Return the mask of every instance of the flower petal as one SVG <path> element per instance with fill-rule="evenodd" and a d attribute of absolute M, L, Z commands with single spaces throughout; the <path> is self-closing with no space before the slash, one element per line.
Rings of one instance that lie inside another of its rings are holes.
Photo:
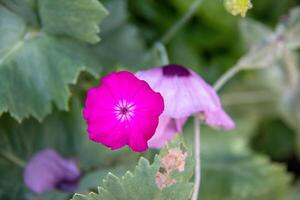
<path fill-rule="evenodd" d="M 154 135 L 148 142 L 149 147 L 154 148 L 161 148 L 165 143 L 169 141 L 178 133 L 182 131 L 182 128 L 186 119 L 178 119 L 180 120 L 173 119 L 165 115 L 161 115 L 159 119 L 159 123 L 155 133 Z"/>
<path fill-rule="evenodd" d="M 179 118 L 177 119 L 173 119 L 175 120 L 176 130 L 179 132 L 181 132 L 183 127 L 186 122 L 188 118 Z"/>
<path fill-rule="evenodd" d="M 137 152 L 142 152 L 149 148 L 148 147 L 147 140 L 146 141 L 143 134 L 141 133 L 144 131 L 137 126 L 132 126 L 130 129 L 130 133 L 129 142 L 128 146 L 134 151 Z"/>
<path fill-rule="evenodd" d="M 233 129 L 235 128 L 235 124 L 231 118 L 222 110 L 218 110 L 220 111 L 211 112 L 213 113 L 208 113 L 206 116 L 205 122 L 210 125 L 217 128 L 221 128 L 227 130 Z"/>
<path fill-rule="evenodd" d="M 83 113 L 85 119 L 87 120 L 92 119 L 109 114 L 113 113 L 113 109 L 115 104 L 116 104 L 116 100 L 115 99 L 110 92 L 106 87 L 103 87 L 99 88 L 92 88 L 89 90 L 87 95 L 85 107 Z"/>

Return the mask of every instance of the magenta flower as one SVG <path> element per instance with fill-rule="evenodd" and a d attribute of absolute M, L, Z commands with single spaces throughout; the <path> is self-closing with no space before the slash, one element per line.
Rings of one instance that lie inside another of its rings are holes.
<path fill-rule="evenodd" d="M 141 79 L 147 81 L 152 88 L 162 94 L 165 104 L 165 109 L 160 119 L 157 131 L 148 143 L 150 147 L 159 148 L 167 141 L 171 139 L 176 133 L 180 132 L 187 118 L 193 114 L 200 113 L 204 121 L 209 125 L 218 128 L 222 128 L 226 130 L 234 128 L 235 124 L 223 109 L 219 98 L 214 89 L 209 85 L 197 74 L 191 70 L 179 65 L 172 64 L 160 67 L 159 67 L 144 71 L 137 72 L 136 76 Z"/>
<path fill-rule="evenodd" d="M 88 131 L 90 139 L 96 142 L 101 143 L 113 150 L 120 148 L 127 145 L 134 151 L 139 152 L 145 151 L 148 147 L 147 142 L 154 134 L 158 124 L 159 118 L 164 109 L 164 102 L 162 96 L 158 93 L 153 91 L 146 82 L 138 79 L 130 72 L 123 71 L 121 72 L 114 72 L 103 77 L 99 87 L 93 88 L 88 91 L 85 108 L 84 109 L 84 117 L 88 124 Z"/>
<path fill-rule="evenodd" d="M 76 188 L 80 175 L 80 172 L 74 160 L 67 160 L 63 158 L 55 151 L 51 149 L 47 149 L 42 151 L 41 151 L 34 155 L 30 160 L 26 166 L 24 171 L 23 178 L 26 185 L 29 188 L 34 192 L 39 194 L 44 193 L 50 191 L 54 189 L 58 189 L 69 192 L 74 192 Z"/>

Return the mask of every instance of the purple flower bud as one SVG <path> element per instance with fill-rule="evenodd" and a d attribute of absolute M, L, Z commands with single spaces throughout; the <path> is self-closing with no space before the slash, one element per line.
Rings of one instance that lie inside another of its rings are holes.
<path fill-rule="evenodd" d="M 167 141 L 171 139 L 176 133 L 180 132 L 187 118 L 192 115 L 197 114 L 201 114 L 204 122 L 211 126 L 224 129 L 226 130 L 234 128 L 235 124 L 223 109 L 220 100 L 213 87 L 208 84 L 195 72 L 180 65 L 172 64 L 155 68 L 144 71 L 140 71 L 135 74 L 140 79 L 147 81 L 153 90 L 160 92 L 164 99 L 165 105 L 165 109 L 160 118 L 159 124 L 155 134 L 148 142 L 149 146 L 157 148 L 162 146 Z"/>
<path fill-rule="evenodd" d="M 69 159 L 69 160 L 62 158 L 55 150 L 51 149 L 46 149 L 39 152 L 34 155 L 30 160 L 26 166 L 24 171 L 23 178 L 26 185 L 29 188 L 34 192 L 39 194 L 50 191 L 54 189 L 59 189 L 68 192 L 74 192 L 76 188 L 80 175 L 80 172 L 74 160 Z"/>

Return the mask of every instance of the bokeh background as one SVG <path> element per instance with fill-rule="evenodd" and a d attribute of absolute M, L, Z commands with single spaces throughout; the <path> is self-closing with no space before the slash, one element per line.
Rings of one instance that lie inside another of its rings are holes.
<path fill-rule="evenodd" d="M 89 44 L 73 39 L 54 37 L 33 45 L 40 45 L 37 51 L 44 55 L 48 60 L 41 62 L 36 54 L 28 46 L 26 57 L 6 65 L 1 60 L 2 55 L 0 50 L 0 87 L 0 95 L 12 98 L 18 98 L 18 103 L 10 107 L 0 102 L 0 109 L 3 113 L 0 120 L 0 199 L 6 200 L 19 199 L 68 199 L 73 195 L 57 190 L 41 195 L 34 194 L 24 185 L 22 176 L 24 165 L 36 151 L 51 147 L 66 157 L 72 157 L 78 161 L 82 174 L 77 191 L 83 193 L 94 191 L 109 171 L 119 176 L 124 174 L 126 170 L 133 170 L 140 155 L 125 148 L 114 152 L 88 140 L 81 114 L 87 89 L 97 85 L 101 76 L 111 71 L 124 69 L 134 71 L 159 65 L 160 59 L 154 46 L 190 7 L 192 0 L 167 0 L 163 1 L 147 0 L 100 0 L 110 13 L 101 24 L 100 42 L 96 44 Z M 224 107 L 236 122 L 237 128 L 230 132 L 224 132 L 203 126 L 201 133 L 202 175 L 202 182 L 200 196 L 202 200 L 299 200 L 300 194 L 300 83 L 297 77 L 300 68 L 298 63 L 299 51 L 295 48 L 289 51 L 295 66 L 291 76 L 286 70 L 287 60 L 278 58 L 262 67 L 249 67 L 239 73 L 227 83 L 219 92 Z M 252 0 L 253 6 L 245 18 L 233 16 L 226 11 L 221 0 L 204 0 L 191 20 L 169 41 L 165 45 L 170 62 L 184 65 L 199 73 L 207 82 L 213 85 L 223 73 L 235 65 L 254 46 L 263 46 L 273 37 L 272 33 L 288 20 L 289 11 L 300 4 L 298 0 Z M 14 75 L 19 71 L 5 71 L 6 66 L 13 68 L 28 67 L 27 73 L 32 73 L 36 81 L 32 85 L 38 85 L 46 76 L 51 92 L 45 90 L 43 96 L 17 85 L 21 74 Z M 57 65 L 56 72 L 64 65 L 87 65 L 92 67 L 81 70 L 77 78 L 68 67 L 60 76 L 47 76 L 50 71 L 40 69 Z M 6 7 L 25 21 L 27 26 L 38 29 L 43 26 L 34 22 L 34 18 L 16 10 L 8 1 L 2 0 L 0 6 Z M 182 134 L 188 145 L 192 146 L 193 135 L 192 123 L 188 122 Z M 14 23 L 0 14 L 0 41 L 8 41 L 1 29 L 7 23 Z M 48 103 L 46 109 L 41 99 L 49 99 L 45 93 L 54 94 L 53 103 Z M 141 155 L 152 161 L 157 150 L 149 150 Z M 59 94 L 54 91 L 68 83 L 70 92 L 65 91 Z M 288 42 L 296 44 L 300 38 L 300 31 Z M 300 26 L 300 11 L 292 26 Z M 291 88 L 290 80 L 294 73 L 296 80 Z M 40 11 L 32 9 L 32 16 Z M 258 31 L 258 26 L 269 31 Z M 56 55 L 56 50 L 65 54 Z M 38 67 L 32 68 L 35 60 Z M 56 99 L 61 97 L 66 103 Z M 21 7 L 27 5 L 15 3 Z M 30 114 L 26 113 L 38 109 Z"/>

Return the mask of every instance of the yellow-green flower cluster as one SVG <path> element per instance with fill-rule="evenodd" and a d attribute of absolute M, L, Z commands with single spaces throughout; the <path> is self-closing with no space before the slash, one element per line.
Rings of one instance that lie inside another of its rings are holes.
<path fill-rule="evenodd" d="M 248 10 L 252 8 L 252 5 L 251 0 L 226 0 L 224 1 L 225 7 L 231 14 L 235 16 L 240 14 L 243 17 L 245 17 Z"/>

